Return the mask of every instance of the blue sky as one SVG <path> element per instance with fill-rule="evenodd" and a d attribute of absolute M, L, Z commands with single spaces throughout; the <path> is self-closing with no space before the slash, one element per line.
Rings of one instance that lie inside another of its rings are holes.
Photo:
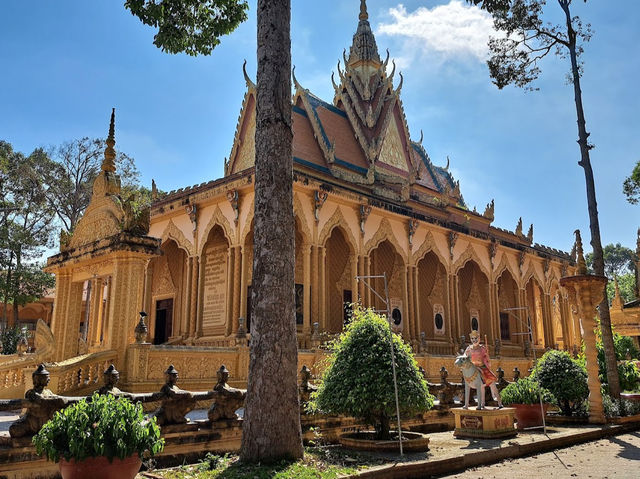
<path fill-rule="evenodd" d="M 0 137 L 24 152 L 84 136 L 106 137 L 111 106 L 117 108 L 116 147 L 135 158 L 146 185 L 154 178 L 162 190 L 176 189 L 222 176 L 224 158 L 229 155 L 245 88 L 241 66 L 246 58 L 250 75 L 255 78 L 255 0 L 250 0 L 250 18 L 207 57 L 165 54 L 152 45 L 153 32 L 123 8 L 123 0 L 11 0 L 3 3 L 0 37 Z M 577 164 L 579 155 L 572 87 L 566 83 L 567 61 L 552 57 L 544 61 L 538 92 L 529 93 L 511 87 L 501 91 L 491 84 L 484 61 L 491 24 L 482 13 L 456 1 L 368 0 L 369 15 L 381 55 L 387 47 L 405 76 L 402 97 L 411 136 L 416 141 L 424 131 L 424 145 L 434 164 L 445 165 L 447 155 L 468 205 L 481 211 L 492 198 L 496 203 L 496 226 L 513 230 L 521 215 L 525 225 L 534 224 L 534 241 L 569 251 L 574 229 L 580 228 L 586 241 L 590 238 L 583 171 Z M 610 2 L 592 0 L 586 3 L 575 1 L 574 9 L 596 32 L 584 52 L 583 92 L 588 129 L 596 149 L 592 151 L 603 243 L 619 242 L 633 248 L 640 221 L 640 207 L 627 204 L 620 187 L 640 155 L 640 96 L 636 86 L 640 75 L 639 34 L 640 1 L 617 0 L 613 9 Z M 298 81 L 327 102 L 334 98 L 330 77 L 356 29 L 359 0 L 328 0 L 320 2 L 292 0 L 292 51 Z M 553 0 L 547 2 L 550 13 L 558 10 Z"/>

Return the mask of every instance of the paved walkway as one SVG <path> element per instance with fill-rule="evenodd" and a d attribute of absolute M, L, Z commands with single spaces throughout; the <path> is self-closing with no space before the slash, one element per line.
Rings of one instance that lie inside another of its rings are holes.
<path fill-rule="evenodd" d="M 603 439 L 546 453 L 518 459 L 506 461 L 490 466 L 473 468 L 459 474 L 439 477 L 454 479 L 510 479 L 517 477 L 565 479 L 580 478 L 607 479 L 635 479 L 640 477 L 640 432 L 630 433 Z"/>

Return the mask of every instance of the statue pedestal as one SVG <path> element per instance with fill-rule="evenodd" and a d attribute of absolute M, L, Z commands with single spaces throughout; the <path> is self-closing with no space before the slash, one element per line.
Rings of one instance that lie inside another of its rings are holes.
<path fill-rule="evenodd" d="M 454 437 L 461 438 L 487 439 L 504 438 L 516 436 L 517 432 L 514 426 L 514 408 L 504 408 L 500 409 L 486 408 L 478 411 L 474 406 L 468 409 L 458 408 L 451 409 L 455 419 L 455 426 Z"/>

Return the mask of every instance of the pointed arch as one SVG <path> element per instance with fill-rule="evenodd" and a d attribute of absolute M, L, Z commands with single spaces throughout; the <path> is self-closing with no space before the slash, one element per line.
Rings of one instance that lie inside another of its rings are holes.
<path fill-rule="evenodd" d="M 170 219 L 161 236 L 161 244 L 163 244 L 170 239 L 175 241 L 179 248 L 183 249 L 187 252 L 189 256 L 195 256 L 195 249 L 193 243 L 187 239 L 182 231 L 176 226 L 174 222 Z"/>
<path fill-rule="evenodd" d="M 312 234 L 307 221 L 301 201 L 298 194 L 294 193 L 293 205 L 295 218 L 297 221 L 296 223 L 299 227 L 299 231 L 302 236 L 304 241 L 308 243 L 312 242 Z"/>
<path fill-rule="evenodd" d="M 207 225 L 203 230 L 198 252 L 201 257 L 204 247 L 211 231 L 216 225 L 221 227 L 228 242 L 229 246 L 235 244 L 235 236 L 232 228 L 229 222 L 220 209 L 218 205 L 216 205 L 212 216 Z"/>
<path fill-rule="evenodd" d="M 491 279 L 491 274 L 486 268 L 470 242 L 464 252 L 458 257 L 451 270 L 456 274 L 465 266 L 467 262 L 473 260 L 479 268 L 482 273 L 486 276 L 487 280 Z"/>
<path fill-rule="evenodd" d="M 336 209 L 330 218 L 323 227 L 318 237 L 318 245 L 325 245 L 335 227 L 339 227 L 344 236 L 351 250 L 351 254 L 355 254 L 357 250 L 357 242 L 354 237 L 348 223 L 345 219 L 339 206 L 336 206 Z"/>
<path fill-rule="evenodd" d="M 254 215 L 254 211 L 255 201 L 253 197 L 248 211 L 246 219 L 245 219 L 243 228 L 240 239 L 240 244 L 245 244 L 247 236 L 252 230 L 253 221 Z"/>
<path fill-rule="evenodd" d="M 511 274 L 512 278 L 519 287 L 518 282 L 521 278 L 519 273 L 514 268 L 509 255 L 506 251 L 502 251 L 502 255 L 497 267 L 494 268 L 493 281 L 497 281 L 498 279 L 504 272 L 506 269 Z"/>
<path fill-rule="evenodd" d="M 423 242 L 417 251 L 413 256 L 413 263 L 417 266 L 421 260 L 425 257 L 428 252 L 433 252 L 437 256 L 439 260 L 447 271 L 450 267 L 450 263 L 441 253 L 436 244 L 435 240 L 431 231 L 427 231 L 425 238 Z"/>
<path fill-rule="evenodd" d="M 407 264 L 407 254 L 400 245 L 393 231 L 390 223 L 387 218 L 383 218 L 377 231 L 371 239 L 366 244 L 364 248 L 365 255 L 370 255 L 372 250 L 379 246 L 384 240 L 388 240 L 392 244 L 396 251 L 402 258 L 403 262 Z"/>
<path fill-rule="evenodd" d="M 531 258 L 527 258 L 529 262 L 526 272 L 522 277 L 522 285 L 524 288 L 533 276 L 542 290 L 542 291 L 548 293 L 548 289 L 544 290 L 547 285 L 544 277 L 541 277 L 534 263 Z"/>

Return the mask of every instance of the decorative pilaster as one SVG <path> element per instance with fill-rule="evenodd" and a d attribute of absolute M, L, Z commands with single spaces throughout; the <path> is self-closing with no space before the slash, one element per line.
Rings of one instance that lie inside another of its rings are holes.
<path fill-rule="evenodd" d="M 306 243 L 302 245 L 303 265 L 303 329 L 303 335 L 306 341 L 308 339 L 311 333 L 311 276 L 312 246 Z"/>
<path fill-rule="evenodd" d="M 233 336 L 238 332 L 238 319 L 240 315 L 241 291 L 240 293 L 241 281 L 241 246 L 237 246 L 233 248 L 233 296 L 232 319 L 232 327 L 231 332 Z"/>
<path fill-rule="evenodd" d="M 603 299 L 604 289 L 608 278 L 599 276 L 582 274 L 575 276 L 561 278 L 560 283 L 569 293 L 570 301 L 576 305 L 582 326 L 585 350 L 586 366 L 588 375 L 589 397 L 589 423 L 602 424 L 606 422 L 604 414 L 599 376 L 596 345 L 595 324 L 596 308 Z"/>
<path fill-rule="evenodd" d="M 92 293 L 90 298 L 89 315 L 89 324 L 87 340 L 87 344 L 90 346 L 95 346 L 99 344 L 99 338 L 101 310 L 103 293 L 103 282 L 102 278 L 95 278 L 91 280 L 91 291 Z"/>

